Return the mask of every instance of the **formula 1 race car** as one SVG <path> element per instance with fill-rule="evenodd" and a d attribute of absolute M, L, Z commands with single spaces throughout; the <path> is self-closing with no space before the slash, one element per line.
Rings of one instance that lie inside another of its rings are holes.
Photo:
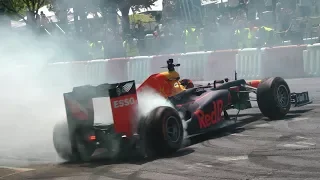
<path fill-rule="evenodd" d="M 286 81 L 279 77 L 272 77 L 261 80 L 247 81 L 243 79 L 237 80 L 235 72 L 235 80 L 231 81 L 227 79 L 215 81 L 205 85 L 195 85 L 188 79 L 181 80 L 175 69 L 180 64 L 173 64 L 173 59 L 168 59 L 166 67 L 168 71 L 152 75 L 148 78 L 136 89 L 135 81 L 130 81 L 111 84 L 103 84 L 96 86 L 87 85 L 73 88 L 72 92 L 64 93 L 64 98 L 68 123 L 62 124 L 57 124 L 54 129 L 53 140 L 57 152 L 62 159 L 71 160 L 89 161 L 95 152 L 102 149 L 113 159 L 135 153 L 147 157 L 156 157 L 168 155 L 181 148 L 185 133 L 191 136 L 205 133 L 221 127 L 229 120 L 234 120 L 228 114 L 228 109 L 236 109 L 241 110 L 252 108 L 251 101 L 256 101 L 262 114 L 272 120 L 283 119 L 289 111 L 291 106 L 302 106 L 310 103 L 308 92 L 296 93 L 291 93 Z M 148 114 L 142 115 L 138 111 L 138 94 L 150 87 L 165 99 L 170 102 L 172 106 L 158 106 L 151 110 Z M 108 125 L 94 123 L 95 113 L 92 100 L 98 98 L 109 98 L 108 102 L 111 104 L 113 123 Z M 249 93 L 256 93 L 256 99 L 250 99 Z M 183 128 L 183 120 L 187 123 L 187 128 Z"/>

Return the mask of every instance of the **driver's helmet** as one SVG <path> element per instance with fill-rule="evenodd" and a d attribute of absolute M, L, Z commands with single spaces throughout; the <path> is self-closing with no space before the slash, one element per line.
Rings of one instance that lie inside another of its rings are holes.
<path fill-rule="evenodd" d="M 180 84 L 184 86 L 186 89 L 193 88 L 194 86 L 193 82 L 189 79 L 184 79 L 180 81 Z"/>
<path fill-rule="evenodd" d="M 174 71 L 167 71 L 169 72 L 165 72 L 158 74 L 165 77 L 167 82 L 171 89 L 170 92 L 171 92 L 170 96 L 177 94 L 185 90 L 184 86 L 181 85 L 179 79 L 180 81 L 180 76 L 178 72 Z"/>
<path fill-rule="evenodd" d="M 166 76 L 169 81 L 179 81 L 180 80 L 180 76 L 178 72 L 176 71 L 170 71 L 166 73 Z"/>

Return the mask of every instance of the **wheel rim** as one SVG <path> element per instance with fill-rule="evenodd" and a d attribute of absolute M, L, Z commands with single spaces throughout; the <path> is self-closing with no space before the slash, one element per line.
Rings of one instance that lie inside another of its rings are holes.
<path fill-rule="evenodd" d="M 167 119 L 166 124 L 167 134 L 167 138 L 172 142 L 178 142 L 180 138 L 181 134 L 180 133 L 181 129 L 180 129 L 181 127 L 179 125 L 179 121 L 176 117 L 172 116 L 171 116 Z"/>
<path fill-rule="evenodd" d="M 284 85 L 280 85 L 277 90 L 277 98 L 280 106 L 283 108 L 287 107 L 289 103 L 290 98 L 288 90 Z"/>

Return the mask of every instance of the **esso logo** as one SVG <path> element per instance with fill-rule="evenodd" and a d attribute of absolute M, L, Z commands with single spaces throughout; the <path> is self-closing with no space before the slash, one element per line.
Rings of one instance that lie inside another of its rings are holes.
<path fill-rule="evenodd" d="M 135 103 L 135 99 L 133 98 L 128 98 L 124 99 L 118 100 L 113 101 L 113 108 L 119 108 L 128 106 L 136 104 Z"/>

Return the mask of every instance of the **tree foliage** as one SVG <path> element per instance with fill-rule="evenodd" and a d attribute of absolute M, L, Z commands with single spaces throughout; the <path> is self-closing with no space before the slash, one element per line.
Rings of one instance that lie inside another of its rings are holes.
<path fill-rule="evenodd" d="M 129 17 L 130 23 L 135 24 L 139 22 L 140 20 L 143 23 L 147 23 L 154 22 L 155 20 L 154 16 L 153 18 L 152 15 L 148 14 L 133 14 L 135 15 L 130 15 Z"/>
<path fill-rule="evenodd" d="M 51 2 L 51 0 L 0 0 L 0 6 L 1 6 L 10 14 L 17 16 L 22 19 L 25 17 L 27 11 L 31 13 L 31 16 L 37 14 L 38 14 L 38 10 L 43 6 Z M 29 18 L 28 22 L 30 20 Z M 34 20 L 33 18 L 32 20 Z"/>
<path fill-rule="evenodd" d="M 149 8 L 158 0 L 110 0 L 117 4 L 118 7 L 121 12 L 122 16 L 122 28 L 124 33 L 130 33 L 130 26 L 129 13 L 131 7 L 133 11 L 136 11 L 141 8 Z"/>
<path fill-rule="evenodd" d="M 173 18 L 173 17 L 177 17 L 179 15 L 180 11 L 179 8 L 180 10 L 180 1 L 176 0 L 163 0 L 163 6 L 162 17 L 163 21 L 166 21 Z"/>
<path fill-rule="evenodd" d="M 116 20 L 117 19 L 116 14 L 117 10 L 121 11 L 122 15 L 121 19 L 123 31 L 126 33 L 130 30 L 129 22 L 130 23 L 129 13 L 130 9 L 137 11 L 141 8 L 150 8 L 158 0 L 94 0 L 90 1 L 86 0 L 0 0 L 0 6 L 4 7 L 7 12 L 16 16 L 23 19 L 28 11 L 31 15 L 31 17 L 35 17 L 36 14 L 38 14 L 39 9 L 45 5 L 49 4 L 53 5 L 51 10 L 59 13 L 59 11 L 67 9 L 65 6 L 68 6 L 68 8 L 74 8 L 74 14 L 82 16 L 80 19 L 84 19 L 87 13 L 92 12 L 92 13 L 101 12 L 104 17 L 109 16 Z M 143 15 L 138 15 L 142 17 L 142 21 L 149 21 L 150 19 Z M 26 22 L 30 20 L 29 18 Z M 36 19 L 32 19 L 33 21 Z"/>

